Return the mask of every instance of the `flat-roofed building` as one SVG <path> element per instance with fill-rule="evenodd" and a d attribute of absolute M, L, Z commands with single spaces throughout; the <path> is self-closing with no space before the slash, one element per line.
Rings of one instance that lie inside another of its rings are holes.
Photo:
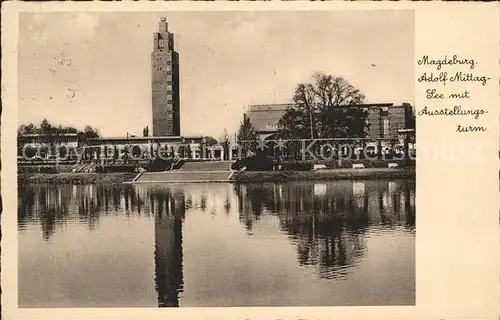
<path fill-rule="evenodd" d="M 75 148 L 78 147 L 80 140 L 80 136 L 75 133 L 63 133 L 59 134 L 26 134 L 18 136 L 18 145 L 22 147 L 23 146 L 28 146 L 33 148 L 44 147 L 52 147 L 56 146 L 60 147 L 64 146 L 68 148 L 73 147 Z"/>
<path fill-rule="evenodd" d="M 368 122 L 369 128 L 367 138 L 397 139 L 399 130 L 409 128 L 413 112 L 410 104 L 403 103 L 402 105 L 395 105 L 391 103 L 384 103 L 386 104 L 381 104 L 359 105 L 359 107 L 364 108 L 368 111 L 367 124 Z"/>
<path fill-rule="evenodd" d="M 366 121 L 369 129 L 366 138 L 381 139 L 394 139 L 398 138 L 398 130 L 409 128 L 413 113 L 412 105 L 405 103 L 398 105 L 391 103 L 379 103 L 377 104 L 360 104 L 345 106 L 338 106 L 342 108 L 352 107 L 365 109 L 368 113 Z M 250 105 L 248 112 L 243 115 L 249 118 L 256 131 L 258 138 L 265 139 L 272 138 L 278 131 L 278 123 L 281 118 L 289 107 L 293 107 L 293 104 L 268 104 L 266 105 Z M 331 137 L 322 137 L 326 139 Z"/>
<path fill-rule="evenodd" d="M 264 139 L 268 138 L 277 133 L 278 129 L 278 123 L 281 118 L 285 113 L 286 109 L 293 106 L 293 104 L 266 104 L 262 105 L 250 105 L 248 112 L 244 114 L 244 117 L 248 117 L 250 121 L 254 127 L 258 138 Z"/>

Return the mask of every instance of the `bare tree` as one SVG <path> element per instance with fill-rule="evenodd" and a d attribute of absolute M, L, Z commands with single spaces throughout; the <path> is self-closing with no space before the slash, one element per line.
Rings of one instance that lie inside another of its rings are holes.
<path fill-rule="evenodd" d="M 365 97 L 361 92 L 350 84 L 346 79 L 323 73 L 315 73 L 313 76 L 313 83 L 301 83 L 297 85 L 293 98 L 294 105 L 286 111 L 279 123 L 279 135 L 285 138 L 351 137 L 363 137 L 366 133 L 366 126 L 365 121 L 367 114 L 362 108 L 352 106 L 362 103 Z"/>

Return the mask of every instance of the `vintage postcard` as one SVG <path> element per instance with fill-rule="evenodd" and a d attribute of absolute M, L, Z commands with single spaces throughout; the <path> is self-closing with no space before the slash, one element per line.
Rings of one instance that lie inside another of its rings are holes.
<path fill-rule="evenodd" d="M 499 290 L 498 256 L 499 46 L 499 8 L 498 4 L 438 3 L 144 3 L 7 3 L 2 6 L 2 181 L 2 306 L 4 319 L 159 319 L 164 317 L 202 319 L 497 319 Z"/>

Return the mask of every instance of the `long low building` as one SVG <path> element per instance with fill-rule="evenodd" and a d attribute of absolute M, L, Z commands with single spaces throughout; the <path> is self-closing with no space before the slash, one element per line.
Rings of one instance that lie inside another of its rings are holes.
<path fill-rule="evenodd" d="M 18 146 L 27 146 L 35 148 L 46 146 L 55 146 L 78 147 L 81 143 L 81 136 L 76 133 L 64 133 L 60 134 L 24 134 L 18 136 Z"/>
<path fill-rule="evenodd" d="M 18 136 L 18 145 L 23 146 L 29 146 L 35 148 L 46 146 L 56 146 L 75 147 L 108 145 L 111 146 L 119 146 L 134 145 L 147 146 L 152 145 L 164 147 L 175 146 L 186 144 L 199 144 L 203 143 L 203 136 L 177 136 L 155 137 L 138 137 L 134 136 L 126 137 L 104 137 L 86 138 L 83 134 L 69 133 L 62 133 L 60 134 L 26 134 Z"/>
<path fill-rule="evenodd" d="M 176 136 L 154 137 L 138 137 L 134 136 L 124 137 L 105 137 L 87 138 L 81 134 L 28 134 L 18 136 L 18 156 L 23 156 L 27 154 L 29 159 L 37 154 L 45 159 L 55 149 L 64 150 L 69 153 L 69 157 L 74 156 L 78 149 L 85 149 L 83 157 L 93 159 L 110 159 L 123 156 L 126 150 L 131 153 L 139 153 L 146 157 L 151 156 L 160 152 L 163 154 L 167 153 L 169 156 L 194 159 L 219 159 L 224 158 L 224 150 L 222 146 L 218 145 L 208 147 L 204 147 L 205 143 L 203 136 Z M 25 151 L 30 148 L 30 152 Z"/>

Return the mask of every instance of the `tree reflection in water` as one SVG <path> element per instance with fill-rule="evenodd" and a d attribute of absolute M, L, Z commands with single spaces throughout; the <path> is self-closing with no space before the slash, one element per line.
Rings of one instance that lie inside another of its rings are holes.
<path fill-rule="evenodd" d="M 45 185 L 32 184 L 19 186 L 18 217 L 18 229 L 23 231 L 29 223 L 38 223 L 42 226 L 44 240 L 49 240 L 57 228 L 63 228 L 67 222 L 72 220 L 86 223 L 90 230 L 95 229 L 98 224 L 101 215 L 116 214 L 141 214 L 141 209 L 145 204 L 132 185 L 114 186 L 78 185 Z"/>
<path fill-rule="evenodd" d="M 332 279 L 347 277 L 349 268 L 355 266 L 364 255 L 366 250 L 366 234 L 369 229 L 373 232 L 387 232 L 392 228 L 415 229 L 414 182 L 396 181 L 379 181 L 357 182 L 344 181 L 333 183 L 296 183 L 274 184 L 270 183 L 252 184 L 240 184 L 233 186 L 238 199 L 238 207 L 240 220 L 250 234 L 254 224 L 265 214 L 278 216 L 281 230 L 289 236 L 296 249 L 300 265 L 316 267 L 321 278 Z"/>

